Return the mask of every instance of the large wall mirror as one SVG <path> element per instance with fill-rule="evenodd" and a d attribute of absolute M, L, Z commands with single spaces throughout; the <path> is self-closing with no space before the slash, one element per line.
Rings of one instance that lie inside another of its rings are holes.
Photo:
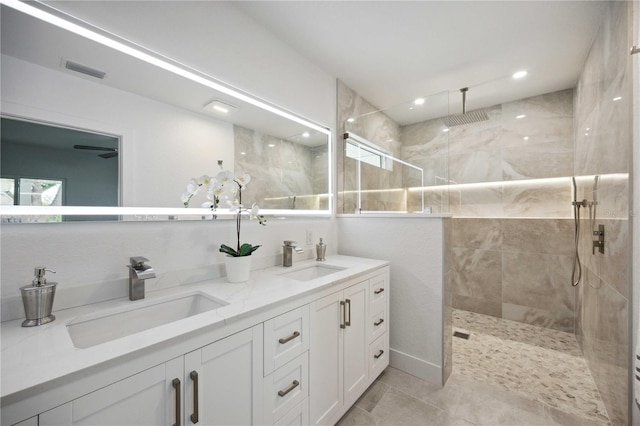
<path fill-rule="evenodd" d="M 4 222 L 77 220 L 162 219 L 181 217 L 201 218 L 206 210 L 197 208 L 207 199 L 193 199 L 188 210 L 183 208 L 181 197 L 190 178 L 215 174 L 223 168 L 251 174 L 252 180 L 243 193 L 243 199 L 258 203 L 263 213 L 280 215 L 327 214 L 331 213 L 330 178 L 331 130 L 231 88 L 225 87 L 208 76 L 118 37 L 92 28 L 89 38 L 77 34 L 78 22 L 67 16 L 64 23 L 53 24 L 33 15 L 35 10 L 57 20 L 58 14 L 45 5 L 37 4 L 38 9 L 23 3 L 10 4 L 1 9 L 2 73 L 2 213 Z"/>

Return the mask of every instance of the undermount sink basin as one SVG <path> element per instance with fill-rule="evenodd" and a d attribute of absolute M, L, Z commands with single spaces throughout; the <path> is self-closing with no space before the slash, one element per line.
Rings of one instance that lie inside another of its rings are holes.
<path fill-rule="evenodd" d="M 284 277 L 300 281 L 307 281 L 322 277 L 344 270 L 346 268 L 328 265 L 320 264 L 316 264 L 304 268 L 281 274 L 280 275 Z"/>
<path fill-rule="evenodd" d="M 127 336 L 146 330 L 216 309 L 229 304 L 223 301 L 199 293 L 195 293 L 174 299 L 134 306 L 125 310 L 120 309 L 100 312 L 79 317 L 75 319 L 66 326 L 75 347 L 80 349 L 87 348 L 119 338 Z"/>

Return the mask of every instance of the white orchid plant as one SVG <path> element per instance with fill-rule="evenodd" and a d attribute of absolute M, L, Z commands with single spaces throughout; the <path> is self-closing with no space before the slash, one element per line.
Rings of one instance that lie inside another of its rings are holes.
<path fill-rule="evenodd" d="M 220 246 L 219 251 L 233 257 L 249 256 L 261 246 L 256 244 L 256 246 L 246 243 L 241 244 L 240 236 L 241 232 L 241 221 L 243 213 L 248 214 L 250 219 L 257 219 L 261 225 L 266 225 L 266 219 L 262 216 L 258 214 L 259 208 L 257 204 L 253 203 L 251 208 L 245 208 L 242 202 L 242 191 L 247 185 L 251 179 L 250 175 L 245 173 L 234 175 L 231 171 L 223 170 L 214 177 L 204 175 L 197 179 L 193 177 L 188 183 L 186 192 L 182 196 L 182 201 L 185 207 L 189 207 L 189 204 L 194 195 L 203 190 L 206 190 L 206 196 L 209 201 L 202 204 L 202 208 L 208 208 L 215 212 L 221 202 L 225 202 L 229 206 L 229 210 L 235 214 L 237 241 L 237 247 L 233 248 L 224 244 Z"/>

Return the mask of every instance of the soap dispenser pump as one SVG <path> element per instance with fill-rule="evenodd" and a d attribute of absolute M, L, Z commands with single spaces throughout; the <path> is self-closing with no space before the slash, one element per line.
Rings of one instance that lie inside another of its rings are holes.
<path fill-rule="evenodd" d="M 51 314 L 57 283 L 53 282 L 47 283 L 45 276 L 46 270 L 55 274 L 55 271 L 41 267 L 36 267 L 34 271 L 35 276 L 32 282 L 32 285 L 21 287 L 21 291 L 26 319 L 22 324 L 23 327 L 39 326 L 51 322 L 55 320 L 55 316 Z"/>
<path fill-rule="evenodd" d="M 316 261 L 325 261 L 326 246 L 323 242 L 322 238 L 319 239 L 319 244 L 316 244 L 316 252 L 317 256 Z"/>

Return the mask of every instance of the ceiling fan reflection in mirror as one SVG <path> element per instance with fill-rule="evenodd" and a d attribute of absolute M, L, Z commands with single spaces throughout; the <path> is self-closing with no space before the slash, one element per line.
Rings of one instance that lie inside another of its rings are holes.
<path fill-rule="evenodd" d="M 105 159 L 113 158 L 118 156 L 118 152 L 117 148 L 104 147 L 87 145 L 74 145 L 73 148 L 75 149 L 82 150 L 105 151 L 104 153 L 97 155 L 102 158 Z"/>

